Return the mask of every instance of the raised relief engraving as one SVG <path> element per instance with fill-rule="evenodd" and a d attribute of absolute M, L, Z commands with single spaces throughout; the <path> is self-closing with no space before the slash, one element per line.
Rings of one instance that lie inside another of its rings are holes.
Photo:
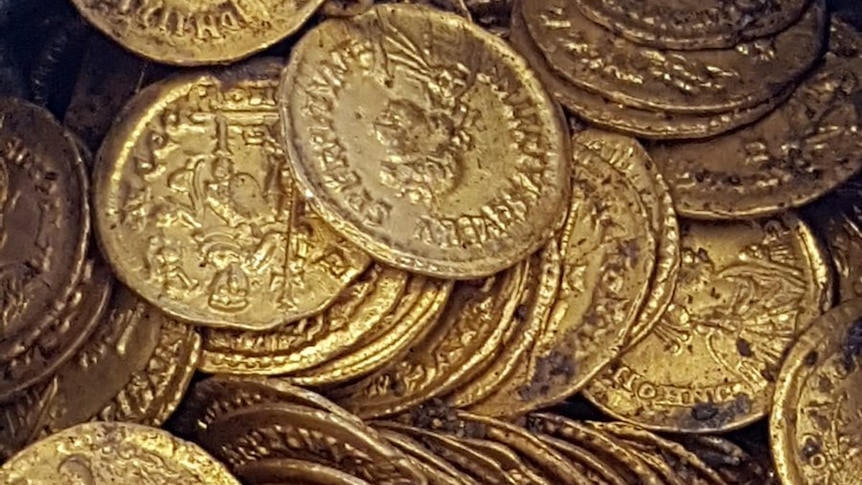
<path fill-rule="evenodd" d="M 90 462 L 85 456 L 79 454 L 75 454 L 65 458 L 57 468 L 58 476 L 70 485 L 98 485 L 92 470 Z"/>

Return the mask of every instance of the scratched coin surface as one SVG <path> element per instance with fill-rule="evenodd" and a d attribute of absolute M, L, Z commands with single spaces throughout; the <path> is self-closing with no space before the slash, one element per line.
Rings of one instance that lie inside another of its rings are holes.
<path fill-rule="evenodd" d="M 576 135 L 574 144 L 573 181 L 573 196 L 565 227 L 560 239 L 562 258 L 561 285 L 547 325 L 511 375 L 489 396 L 469 408 L 472 412 L 496 416 L 510 416 L 524 413 L 561 401 L 577 392 L 605 365 L 621 352 L 647 294 L 657 255 L 655 228 L 651 227 L 649 211 L 658 205 L 653 183 L 636 165 L 648 162 L 644 150 L 635 150 L 636 141 L 588 147 Z"/>
<path fill-rule="evenodd" d="M 795 21 L 804 11 L 810 0 L 682 0 L 641 1 L 637 0 L 574 0 L 585 16 L 613 32 L 634 42 L 662 49 L 676 49 L 733 48 L 742 41 L 770 36 L 783 30 Z"/>
<path fill-rule="evenodd" d="M 770 419 L 770 431 L 772 447 L 779 475 L 783 483 L 797 485 L 857 485 L 862 483 L 862 477 L 859 473 L 862 463 L 862 397 L 859 384 L 862 373 L 862 299 L 854 299 L 843 304 L 818 319 L 791 350 L 776 384 L 775 408 Z"/>
<path fill-rule="evenodd" d="M 513 45 L 528 61 L 553 97 L 566 108 L 597 127 L 612 130 L 647 139 L 666 140 L 707 138 L 755 121 L 769 112 L 789 96 L 793 89 L 787 89 L 756 106 L 724 113 L 707 114 L 685 113 L 670 113 L 639 109 L 609 101 L 600 95 L 578 87 L 562 78 L 548 63 L 528 32 L 521 13 L 520 2 L 516 2 L 512 12 L 509 40 Z"/>
<path fill-rule="evenodd" d="M 89 228 L 89 205 L 87 197 L 87 184 L 82 156 L 72 138 L 49 112 L 21 100 L 0 98 L 0 369 L 0 397 L 16 385 L 18 367 L 31 365 L 32 360 L 52 356 L 59 361 L 74 350 L 68 344 L 75 339 L 80 327 L 72 329 L 53 328 L 65 304 L 70 302 L 83 269 Z M 40 357 L 32 356 L 13 366 L 13 360 L 26 353 L 41 336 L 49 336 L 55 348 Z"/>
<path fill-rule="evenodd" d="M 282 116 L 287 145 L 299 184 L 310 198 L 309 203 L 340 233 L 387 264 L 420 273 L 458 279 L 475 279 L 500 271 L 527 257 L 549 239 L 561 223 L 560 213 L 568 194 L 568 141 L 560 114 L 535 75 L 504 41 L 457 16 L 414 5 L 378 5 L 358 18 L 328 20 L 298 41 L 281 84 Z"/>
<path fill-rule="evenodd" d="M 185 74 L 146 88 L 128 105 L 101 148 L 95 171 L 96 226 L 101 246 L 119 279 L 150 303 L 176 319 L 214 327 L 264 330 L 316 313 L 330 303 L 371 262 L 367 256 L 336 235 L 298 199 L 279 140 L 276 92 L 280 61 L 265 59 L 225 70 Z"/>
<path fill-rule="evenodd" d="M 99 30 L 134 53 L 162 63 L 191 66 L 232 62 L 263 50 L 298 30 L 325 0 L 114 0 L 73 0 L 83 17 Z"/>
<path fill-rule="evenodd" d="M 204 352 L 200 367 L 202 371 L 210 373 L 278 375 L 302 371 L 327 362 L 346 352 L 384 320 L 404 296 L 409 277 L 405 272 L 380 265 L 373 265 L 347 288 L 325 311 L 297 322 L 290 323 L 266 332 L 244 332 L 216 329 L 206 329 L 202 331 L 204 339 Z"/>
<path fill-rule="evenodd" d="M 798 24 L 772 38 L 738 45 L 732 49 L 687 51 L 668 51 L 640 46 L 618 37 L 584 17 L 574 2 L 563 0 L 529 0 L 522 3 L 522 14 L 533 39 L 554 70 L 580 88 L 597 93 L 610 100 L 636 108 L 684 113 L 722 113 L 761 104 L 798 78 L 819 58 L 825 42 L 825 0 L 817 0 Z"/>
<path fill-rule="evenodd" d="M 832 24 L 829 49 L 824 62 L 812 71 L 786 102 L 766 117 L 749 127 L 706 141 L 650 146 L 650 152 L 669 184 L 679 214 L 687 217 L 706 218 L 736 218 L 768 215 L 810 202 L 848 179 L 862 167 L 862 160 L 856 155 L 862 146 L 862 116 L 855 102 L 862 92 L 862 38 L 852 27 L 836 19 Z"/>
<path fill-rule="evenodd" d="M 49 485 L 135 483 L 158 485 L 180 484 L 197 485 L 239 485 L 238 481 L 218 462 L 196 445 L 176 438 L 164 431 L 139 425 L 114 423 L 87 423 L 58 433 L 23 450 L 0 468 L 0 485 Z"/>
<path fill-rule="evenodd" d="M 681 221 L 682 265 L 673 302 L 651 333 L 605 369 L 587 386 L 587 396 L 610 415 L 651 429 L 694 433 L 717 432 L 741 427 L 764 416 L 769 409 L 774 381 L 786 350 L 802 331 L 829 306 L 831 300 L 832 276 L 824 253 L 808 227 L 789 213 L 779 218 L 731 223 Z"/>
<path fill-rule="evenodd" d="M 531 271 L 532 259 L 527 259 L 516 266 L 486 279 L 461 282 L 457 284 L 440 318 L 425 338 L 414 343 L 401 360 L 393 361 L 374 373 L 348 385 L 334 390 L 331 395 L 336 402 L 364 419 L 400 413 L 430 399 L 447 394 L 469 380 L 486 366 L 490 358 L 498 352 L 500 345 L 517 325 L 513 317 L 519 304 L 519 300 Z"/>

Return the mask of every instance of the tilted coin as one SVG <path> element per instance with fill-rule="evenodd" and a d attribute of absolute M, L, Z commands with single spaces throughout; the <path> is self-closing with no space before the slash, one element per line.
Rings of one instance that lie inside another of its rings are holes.
<path fill-rule="evenodd" d="M 811 0 L 706 0 L 663 0 L 644 2 L 636 0 L 574 0 L 582 12 L 593 21 L 634 42 L 662 49 L 713 49 L 732 48 L 742 41 L 775 35 L 789 26 L 804 12 Z"/>
<path fill-rule="evenodd" d="M 322 464 L 346 471 L 368 482 L 383 485 L 427 485 L 427 479 L 409 458 L 390 445 L 372 429 L 355 420 L 317 409 L 289 404 L 259 404 L 231 412 L 216 420 L 200 438 L 200 443 L 233 468 L 240 467 L 259 460 L 274 458 L 298 459 Z"/>
<path fill-rule="evenodd" d="M 391 362 L 378 371 L 351 384 L 333 390 L 329 395 L 338 403 L 364 419 L 395 414 L 436 397 L 449 393 L 481 371 L 499 350 L 499 346 L 516 326 L 515 314 L 533 262 L 528 259 L 514 267 L 484 280 L 461 282 L 454 289 L 447 306 L 426 338 L 414 343 L 401 360 Z"/>
<path fill-rule="evenodd" d="M 347 244 L 299 202 L 279 139 L 276 91 L 280 60 L 263 59 L 224 70 L 184 74 L 144 88 L 125 109 L 100 150 L 95 173 L 96 227 L 103 251 L 123 282 L 150 303 L 174 318 L 201 325 L 238 329 L 264 330 L 314 314 L 326 307 L 371 262 L 363 252 Z"/>
<path fill-rule="evenodd" d="M 560 113 L 526 63 L 503 41 L 458 16 L 411 5 L 379 5 L 363 15 L 347 20 L 337 19 L 326 21 L 299 40 L 284 74 L 281 89 L 284 137 L 299 184 L 313 206 L 336 230 L 380 260 L 397 267 L 424 274 L 457 279 L 476 279 L 510 267 L 544 245 L 561 223 L 560 211 L 569 194 L 568 143 Z"/>
<path fill-rule="evenodd" d="M 516 2 L 513 8 L 509 40 L 526 59 L 555 99 L 578 116 L 595 126 L 649 139 L 665 140 L 707 138 L 753 122 L 767 114 L 791 94 L 792 89 L 787 88 L 768 100 L 754 107 L 723 113 L 710 114 L 672 113 L 639 109 L 612 102 L 595 93 L 578 87 L 560 78 L 548 63 L 529 34 L 520 10 L 520 2 Z"/>
<path fill-rule="evenodd" d="M 532 256 L 533 262 L 529 267 L 531 272 L 525 284 L 513 317 L 516 321 L 509 338 L 503 343 L 497 356 L 490 360 L 484 369 L 446 398 L 447 403 L 454 407 L 466 407 L 482 400 L 489 395 L 511 375 L 521 363 L 524 355 L 533 345 L 548 324 L 551 312 L 559 290 L 562 264 L 558 241 L 553 240 Z"/>
<path fill-rule="evenodd" d="M 262 404 L 291 404 L 319 410 L 336 415 L 346 420 L 361 423 L 359 419 L 317 393 L 290 384 L 282 379 L 251 376 L 228 376 L 223 375 L 212 377 L 196 383 L 187 395 L 172 422 L 172 427 L 181 436 L 197 441 L 209 428 L 216 421 L 232 412 Z"/>
<path fill-rule="evenodd" d="M 196 445 L 176 438 L 164 431 L 139 425 L 115 423 L 88 423 L 71 428 L 32 445 L 15 456 L 0 468 L 0 485 L 53 485 L 119 483 L 145 483 L 155 485 L 239 485 L 238 481 L 224 467 Z"/>
<path fill-rule="evenodd" d="M 771 38 L 740 44 L 731 49 L 686 51 L 669 51 L 641 46 L 616 36 L 585 18 L 574 2 L 563 0 L 531 0 L 522 3 L 522 14 L 531 36 L 554 70 L 565 79 L 581 88 L 598 94 L 612 101 L 636 108 L 682 113 L 722 113 L 758 105 L 764 102 L 800 77 L 819 57 L 824 47 L 826 18 L 825 0 L 815 0 L 799 23 Z"/>
<path fill-rule="evenodd" d="M 88 258 L 85 262 L 82 275 L 66 305 L 46 327 L 31 330 L 30 339 L 17 341 L 22 345 L 30 345 L 17 349 L 21 352 L 8 357 L 3 363 L 5 367 L 0 380 L 0 401 L 11 396 L 14 400 L 14 393 L 45 380 L 70 360 L 97 328 L 110 297 L 113 281 L 109 270 L 100 260 Z"/>
<path fill-rule="evenodd" d="M 226 63 L 237 60 L 268 48 L 297 30 L 312 16 L 324 0 L 232 0 L 225 2 L 214 0 L 199 0 L 192 2 L 185 0 L 132 1 L 126 0 L 73 0 L 83 17 L 100 31 L 136 54 L 163 63 L 189 66 L 196 65 Z"/>
<path fill-rule="evenodd" d="M 408 436 L 390 429 L 377 427 L 378 432 L 390 443 L 410 457 L 429 479 L 429 485 L 478 485 L 477 482 L 419 442 Z"/>
<path fill-rule="evenodd" d="M 829 50 L 823 63 L 810 73 L 787 101 L 766 117 L 749 127 L 709 140 L 649 147 L 651 154 L 668 182 L 679 214 L 688 217 L 715 219 L 765 216 L 807 203 L 837 186 L 862 168 L 862 160 L 857 154 L 862 144 L 862 115 L 854 102 L 862 91 L 862 37 L 848 25 L 836 20 L 832 25 Z"/>
<path fill-rule="evenodd" d="M 380 265 L 373 265 L 341 293 L 337 299 L 323 312 L 265 332 L 255 331 L 244 332 L 218 329 L 206 329 L 202 331 L 204 342 L 204 351 L 200 367 L 202 371 L 212 373 L 274 375 L 291 373 L 308 369 L 325 363 L 354 347 L 363 337 L 374 330 L 399 303 L 404 295 L 410 277 L 405 272 Z"/>
<path fill-rule="evenodd" d="M 656 235 L 657 250 L 654 274 L 651 279 L 648 293 L 638 316 L 631 329 L 627 342 L 628 347 L 643 338 L 655 325 L 671 302 L 676 285 L 680 264 L 679 225 L 668 186 L 652 161 L 641 145 L 634 140 L 623 135 L 597 130 L 587 130 L 577 134 L 574 139 L 576 143 L 603 155 L 603 159 L 607 161 L 618 170 L 629 174 L 629 178 L 642 181 L 637 184 L 641 189 L 640 195 L 650 214 L 650 226 Z"/>
<path fill-rule="evenodd" d="M 411 345 L 424 339 L 435 326 L 446 306 L 454 284 L 452 280 L 444 280 L 412 274 L 404 295 L 393 310 L 380 321 L 368 336 L 356 344 L 354 348 L 342 355 L 334 358 L 319 366 L 292 374 L 287 378 L 294 384 L 306 386 L 320 386 L 352 381 L 360 377 L 373 373 L 388 364 L 400 360 L 409 351 Z"/>
<path fill-rule="evenodd" d="M 773 454 L 781 482 L 786 485 L 859 485 L 860 481 L 859 471 L 862 466 L 862 398 L 859 384 L 862 373 L 862 300 L 854 298 L 819 318 L 789 351 L 776 384 L 773 413 L 770 418 L 770 435 Z"/>
<path fill-rule="evenodd" d="M 89 207 L 82 155 L 72 138 L 47 111 L 20 100 L 2 98 L 0 102 L 0 365 L 0 399 L 15 391 L 19 384 L 19 370 L 23 367 L 55 367 L 80 345 L 87 333 L 86 320 L 82 319 L 72 326 L 58 328 L 55 324 L 75 291 L 83 269 L 89 231 Z M 32 355 L 20 360 L 21 355 L 40 351 L 32 344 L 41 339 L 41 345 L 47 346 L 44 354 Z"/>
<path fill-rule="evenodd" d="M 621 476 L 624 483 L 639 483 L 645 485 L 660 485 L 664 483 L 636 454 L 608 435 L 592 428 L 585 424 L 556 415 L 543 413 L 534 413 L 527 417 L 526 428 L 576 463 L 582 463 L 585 469 L 583 474 L 587 475 L 591 469 L 595 472 L 604 472 L 605 479 L 613 483 L 613 477 L 607 473 L 606 468 Z M 579 451 L 582 451 L 591 455 L 598 463 L 588 461 L 590 457 Z M 571 447 L 578 447 L 574 452 Z"/>
<path fill-rule="evenodd" d="M 39 431 L 43 437 L 86 421 L 119 421 L 150 425 L 160 425 L 175 408 L 189 380 L 200 349 L 199 338 L 191 327 L 173 322 L 125 288 L 120 286 L 113 294 L 108 311 L 97 329 L 79 351 L 59 369 L 54 377 L 57 388 L 46 412 L 46 417 Z"/>
<path fill-rule="evenodd" d="M 591 422 L 590 425 L 621 440 L 659 473 L 667 483 L 675 485 L 731 485 L 724 481 L 719 473 L 704 462 L 694 453 L 688 450 L 680 444 L 658 436 L 644 429 L 625 423 L 614 422 L 608 423 Z"/>
<path fill-rule="evenodd" d="M 778 480 L 771 465 L 765 466 L 743 449 L 731 441 L 720 436 L 698 435 L 685 435 L 674 438 L 714 470 L 728 483 L 738 485 L 778 485 Z"/>
<path fill-rule="evenodd" d="M 625 138 L 618 143 L 593 149 L 580 143 L 576 134 L 574 146 L 573 185 L 574 194 L 560 242 L 563 259 L 562 282 L 547 325 L 515 370 L 491 395 L 469 408 L 472 412 L 497 416 L 510 416 L 524 413 L 561 401 L 577 392 L 604 366 L 621 352 L 647 294 L 656 259 L 656 228 L 651 226 L 650 210 L 656 210 L 658 203 L 653 183 L 637 165 L 649 162 L 646 154 L 634 140 Z"/>
<path fill-rule="evenodd" d="M 587 388 L 587 397 L 612 416 L 653 429 L 676 432 L 705 433 L 739 428 L 764 416 L 769 410 L 774 380 L 785 352 L 794 340 L 831 302 L 831 274 L 824 252 L 808 226 L 789 213 L 779 218 L 731 223 L 712 223 L 683 220 L 681 225 L 682 265 L 674 301 L 653 331 L 604 370 Z"/>
<path fill-rule="evenodd" d="M 503 443 L 483 439 L 460 437 L 454 438 L 477 452 L 498 463 L 506 474 L 516 483 L 524 485 L 551 485 L 549 478 L 543 475 L 540 470 L 532 468 L 528 462 L 511 448 Z"/>
<path fill-rule="evenodd" d="M 295 485 L 370 485 L 368 482 L 336 469 L 315 463 L 298 460 L 280 459 L 271 459 L 252 463 L 238 468 L 236 472 L 237 477 L 249 485 L 285 484 Z"/>
<path fill-rule="evenodd" d="M 46 383 L 35 385 L 16 394 L 8 401 L 0 405 L 0 464 L 37 439 L 37 431 L 44 422 L 49 403 L 56 390 L 56 380 L 51 380 Z"/>

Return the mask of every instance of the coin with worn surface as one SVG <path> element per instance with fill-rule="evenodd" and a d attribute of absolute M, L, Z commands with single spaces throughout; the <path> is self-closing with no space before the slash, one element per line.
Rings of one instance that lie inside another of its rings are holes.
<path fill-rule="evenodd" d="M 587 396 L 610 415 L 653 429 L 677 432 L 701 433 L 723 431 L 741 427 L 764 416 L 769 410 L 774 380 L 781 365 L 783 355 L 794 340 L 831 302 L 831 273 L 824 252 L 807 225 L 789 213 L 779 218 L 731 223 L 714 223 L 683 220 L 681 225 L 682 265 L 673 302 L 653 331 L 604 370 L 587 388 Z"/>
<path fill-rule="evenodd" d="M 821 65 L 810 73 L 786 103 L 755 124 L 710 140 L 651 146 L 650 152 L 669 184 L 678 213 L 682 216 L 713 219 L 738 218 L 768 215 L 807 203 L 834 188 L 862 168 L 862 159 L 857 155 L 862 145 L 862 114 L 855 103 L 862 92 L 862 37 L 848 25 L 836 20 L 832 26 L 830 49 Z"/>
<path fill-rule="evenodd" d="M 627 339 L 627 345 L 632 345 L 645 336 L 657 322 L 671 302 L 676 285 L 680 262 L 679 225 L 668 186 L 645 150 L 636 140 L 618 134 L 596 130 L 587 130 L 577 134 L 574 139 L 575 143 L 602 154 L 604 159 L 613 165 L 615 169 L 628 173 L 629 178 L 639 180 L 640 194 L 645 206 L 649 211 L 650 227 L 656 236 L 657 250 L 654 273 L 651 279 L 648 294 Z M 652 190 L 643 188 L 651 186 Z"/>
<path fill-rule="evenodd" d="M 56 390 L 56 380 L 51 380 L 46 383 L 35 385 L 12 396 L 10 400 L 0 405 L 0 464 L 32 442 L 37 439 L 37 431 L 44 422 L 49 403 Z"/>
<path fill-rule="evenodd" d="M 114 423 L 87 423 L 58 433 L 23 450 L 0 468 L 0 485 L 54 485 L 118 483 L 146 483 L 156 485 L 239 485 L 238 481 L 224 467 L 196 445 L 176 438 L 164 431 L 139 425 Z"/>
<path fill-rule="evenodd" d="M 532 347 L 539 335 L 545 330 L 561 283 L 560 279 L 562 267 L 561 255 L 557 241 L 553 240 L 531 257 L 534 261 L 530 266 L 531 272 L 520 296 L 519 304 L 513 316 L 515 324 L 512 328 L 511 336 L 503 343 L 500 351 L 483 370 L 445 399 L 448 404 L 454 407 L 467 407 L 482 400 L 489 395 L 511 375 L 522 361 L 522 357 Z"/>
<path fill-rule="evenodd" d="M 299 41 L 284 74 L 281 89 L 284 135 L 298 181 L 312 206 L 343 235 L 387 264 L 423 274 L 459 279 L 484 277 L 512 266 L 546 243 L 561 223 L 560 213 L 569 192 L 568 147 L 562 116 L 526 63 L 502 40 L 457 16 L 412 5 L 379 5 L 363 15 L 347 20 L 327 20 Z"/>
<path fill-rule="evenodd" d="M 427 485 L 427 479 L 408 457 L 390 445 L 372 429 L 355 420 L 317 409 L 289 404 L 259 404 L 231 412 L 216 420 L 200 438 L 200 443 L 232 467 L 241 467 L 262 459 L 281 458 L 310 461 L 346 471 L 368 482 L 383 485 Z"/>
<path fill-rule="evenodd" d="M 350 411 L 365 419 L 399 413 L 430 399 L 447 394 L 469 380 L 482 369 L 499 350 L 499 346 L 517 325 L 514 317 L 533 262 L 529 259 L 512 268 L 486 279 L 459 283 L 455 288 L 443 313 L 425 338 L 414 343 L 401 360 L 391 362 L 378 371 L 351 384 L 331 391 L 333 399 Z"/>
<path fill-rule="evenodd" d="M 574 2 L 563 0 L 529 0 L 522 3 L 522 15 L 533 40 L 556 72 L 569 82 L 618 103 L 637 108 L 682 113 L 724 113 L 761 104 L 795 81 L 818 59 L 824 47 L 826 18 L 825 0 L 817 0 L 797 24 L 771 38 L 740 44 L 731 49 L 687 51 L 668 51 L 640 46 L 617 36 L 586 19 Z"/>
<path fill-rule="evenodd" d="M 374 265 L 342 292 L 336 300 L 323 312 L 266 332 L 254 331 L 243 332 L 219 329 L 204 329 L 202 333 L 204 341 L 204 351 L 200 366 L 201 371 L 212 373 L 275 375 L 305 370 L 325 363 L 349 350 L 367 334 L 373 331 L 399 303 L 407 287 L 409 276 L 403 271 L 379 265 Z"/>
<path fill-rule="evenodd" d="M 775 35 L 789 26 L 804 12 L 810 0 L 709 0 L 705 2 L 697 0 L 663 0 L 646 2 L 637 0 L 575 0 L 585 16 L 613 32 L 634 42 L 662 49 L 727 49 L 736 47 L 742 41 Z"/>
<path fill-rule="evenodd" d="M 513 10 L 509 40 L 526 59 L 539 76 L 548 90 L 556 100 L 578 116 L 598 127 L 616 131 L 643 138 L 661 140 L 707 138 L 753 122 L 767 114 L 790 95 L 793 89 L 787 89 L 757 106 L 725 113 L 707 114 L 679 113 L 669 113 L 639 109 L 612 102 L 599 95 L 576 86 L 560 78 L 547 62 L 528 32 L 520 11 L 520 2 L 516 2 Z"/>
<path fill-rule="evenodd" d="M 656 259 L 656 233 L 651 224 L 650 211 L 657 207 L 657 199 L 652 180 L 645 176 L 645 170 L 634 167 L 649 160 L 633 139 L 593 148 L 581 144 L 577 135 L 574 144 L 573 185 L 574 192 L 565 227 L 560 239 L 563 264 L 560 289 L 547 325 L 511 376 L 489 396 L 469 408 L 472 412 L 497 416 L 510 416 L 524 413 L 561 401 L 577 392 L 604 366 L 621 352 L 647 294 Z"/>
<path fill-rule="evenodd" d="M 100 150 L 95 173 L 96 227 L 103 251 L 120 279 L 146 300 L 174 318 L 202 325 L 225 328 L 264 330 L 319 312 L 334 300 L 343 289 L 369 265 L 369 257 L 336 235 L 298 199 L 280 142 L 276 96 L 280 60 L 262 59 L 220 71 L 189 73 L 153 85 L 141 91 L 125 109 Z"/>
<path fill-rule="evenodd" d="M 842 302 L 857 298 L 862 297 L 862 227 L 858 224 L 862 221 L 856 220 L 847 214 L 832 207 L 828 214 L 820 214 L 824 218 L 819 221 L 812 221 L 812 223 L 822 227 L 822 233 L 835 269 L 838 294 L 836 300 Z"/>
<path fill-rule="evenodd" d="M 545 413 L 534 413 L 527 417 L 526 428 L 536 434 L 550 445 L 558 449 L 562 446 L 546 439 L 556 440 L 571 446 L 577 446 L 591 454 L 602 463 L 595 465 L 596 469 L 601 470 L 605 467 L 609 467 L 617 474 L 621 475 L 625 483 L 638 483 L 644 485 L 666 485 L 637 454 L 607 434 L 593 428 L 582 422 L 573 421 L 562 416 Z M 572 457 L 571 453 L 561 449 L 561 453 L 571 457 L 575 460 L 584 460 L 584 455 L 578 455 L 577 459 Z"/>
<path fill-rule="evenodd" d="M 4 361 L 0 359 L 5 367 L 0 374 L 0 401 L 15 393 L 39 382 L 47 379 L 73 357 L 76 351 L 84 345 L 87 339 L 97 328 L 110 297 L 113 280 L 107 267 L 99 260 L 87 259 L 84 264 L 82 275 L 66 305 L 53 321 L 41 329 L 32 329 L 31 339 L 20 343 L 29 347 L 21 347 L 19 353 Z"/>
<path fill-rule="evenodd" d="M 0 100 L 0 338 L 0 396 L 16 386 L 17 373 L 10 360 L 28 351 L 40 336 L 51 338 L 53 348 L 42 357 L 60 361 L 75 349 L 67 343 L 84 339 L 78 337 L 82 328 L 54 328 L 52 324 L 72 297 L 82 273 L 89 230 L 89 206 L 87 196 L 87 184 L 82 156 L 73 139 L 47 111 L 20 100 L 5 98 Z"/>
<path fill-rule="evenodd" d="M 162 63 L 187 66 L 226 63 L 243 58 L 267 48 L 299 29 L 325 0 L 232 0 L 228 1 L 210 0 L 145 0 L 141 1 L 115 0 L 73 0 L 83 17 L 99 30 L 134 53 Z"/>
<path fill-rule="evenodd" d="M 423 339 L 434 327 L 446 306 L 453 287 L 453 281 L 430 278 L 412 274 L 404 295 L 393 310 L 385 316 L 366 338 L 356 344 L 354 348 L 343 355 L 334 358 L 319 366 L 292 374 L 287 379 L 296 384 L 306 386 L 321 386 L 351 381 L 376 371 L 391 362 L 397 361 L 408 352 L 412 344 Z"/>
<path fill-rule="evenodd" d="M 776 384 L 773 413 L 770 418 L 770 436 L 777 469 L 782 482 L 787 485 L 857 485 L 862 483 L 859 471 L 862 466 L 862 397 L 859 384 L 862 371 L 862 299 L 854 299 L 839 306 L 818 319 L 790 350 Z"/>
<path fill-rule="evenodd" d="M 237 477 L 248 485 L 265 485 L 269 484 L 292 485 L 371 485 L 366 481 L 342 471 L 316 463 L 301 460 L 279 459 L 271 459 L 251 463 L 237 468 L 235 472 Z"/>

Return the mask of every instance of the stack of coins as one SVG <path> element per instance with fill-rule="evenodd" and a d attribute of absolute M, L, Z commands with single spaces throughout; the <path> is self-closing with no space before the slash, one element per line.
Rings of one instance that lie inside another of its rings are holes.
<path fill-rule="evenodd" d="M 209 1 L 46 0 L 26 7 L 0 1 L 0 19 L 11 31 L 0 55 L 0 187 L 0 485 L 141 483 L 146 484 L 710 484 L 848 485 L 858 483 L 862 436 L 862 104 L 862 35 L 823 0 L 415 0 Z M 27 29 L 56 25 L 35 47 L 16 43 L 15 22 Z"/>

